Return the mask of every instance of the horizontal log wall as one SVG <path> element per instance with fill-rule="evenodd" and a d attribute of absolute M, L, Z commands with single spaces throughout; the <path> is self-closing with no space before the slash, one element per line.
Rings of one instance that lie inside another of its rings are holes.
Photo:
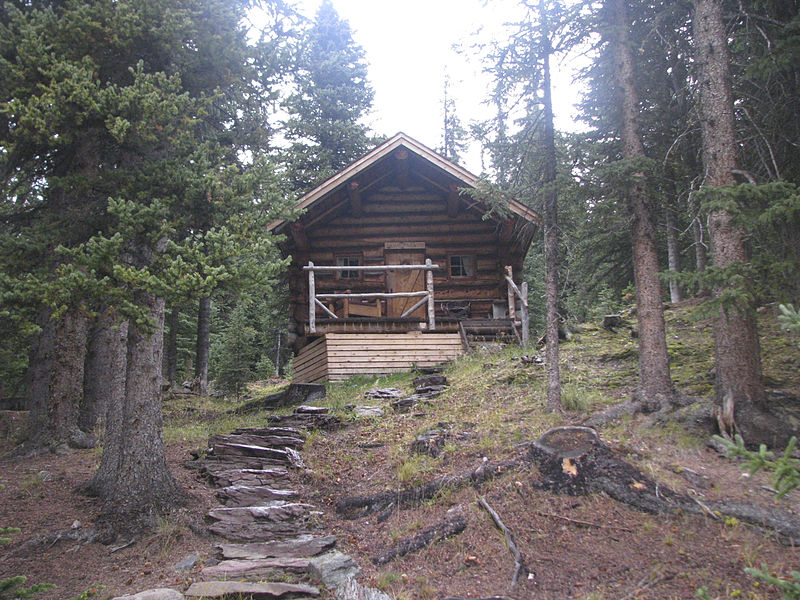
<path fill-rule="evenodd" d="M 430 333 L 412 332 L 397 334 L 327 334 L 303 348 L 293 362 L 293 382 L 304 382 L 342 381 L 357 375 L 375 375 L 406 371 L 416 367 L 429 367 L 451 361 L 464 352 L 459 333 Z"/>
<path fill-rule="evenodd" d="M 290 274 L 291 318 L 300 324 L 308 321 L 307 276 L 301 269 L 310 259 L 317 265 L 334 265 L 338 255 L 360 256 L 364 265 L 387 263 L 384 245 L 388 242 L 425 242 L 424 256 L 443 268 L 433 273 L 437 316 L 443 316 L 441 301 L 470 300 L 473 318 L 490 316 L 492 300 L 503 300 L 507 293 L 502 269 L 507 263 L 514 266 L 515 276 L 521 273 L 522 257 L 508 255 L 508 247 L 499 240 L 500 225 L 492 220 L 483 220 L 480 213 L 462 204 L 457 217 L 448 217 L 445 194 L 421 188 L 400 189 L 393 187 L 384 187 L 364 194 L 361 200 L 362 214 L 358 217 L 351 216 L 347 202 L 305 231 L 309 246 L 303 250 L 293 249 L 294 258 Z M 360 279 L 337 279 L 333 273 L 317 272 L 315 276 L 317 294 L 345 291 L 373 293 L 386 291 L 386 275 L 382 272 L 365 272 Z M 475 257 L 475 276 L 463 278 L 450 278 L 449 261 L 451 255 L 466 255 Z"/>

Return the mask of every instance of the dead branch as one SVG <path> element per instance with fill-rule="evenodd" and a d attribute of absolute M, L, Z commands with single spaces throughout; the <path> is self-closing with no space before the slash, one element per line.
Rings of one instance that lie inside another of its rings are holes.
<path fill-rule="evenodd" d="M 461 515 L 450 519 L 446 519 L 438 523 L 419 534 L 402 540 L 371 560 L 376 565 L 380 565 L 385 564 L 403 556 L 408 553 L 418 550 L 436 541 L 440 541 L 458 534 L 464 531 L 467 524 L 465 519 Z"/>
<path fill-rule="evenodd" d="M 398 508 L 406 508 L 416 506 L 422 502 L 431 499 L 442 489 L 454 489 L 469 485 L 479 485 L 486 481 L 507 471 L 521 467 L 528 462 L 523 458 L 516 458 L 491 464 L 483 462 L 476 470 L 452 475 L 447 475 L 433 480 L 420 486 L 403 490 L 390 490 L 371 495 L 346 497 L 336 502 L 336 511 L 346 519 L 354 519 L 363 517 L 373 513 L 384 511 L 393 504 Z"/>
<path fill-rule="evenodd" d="M 515 567 L 511 582 L 511 588 L 516 586 L 520 573 L 524 575 L 530 573 L 516 544 L 512 533 L 503 522 L 497 513 L 488 503 L 483 496 L 478 496 L 478 504 L 490 515 L 496 526 L 504 535 L 505 542 L 515 561 Z"/>
<path fill-rule="evenodd" d="M 624 527 L 607 525 L 569 518 L 564 516 L 555 514 L 540 512 L 535 513 L 540 516 L 552 518 L 572 523 L 578 525 L 587 526 L 604 529 L 609 529 L 627 532 L 633 532 L 633 530 Z"/>

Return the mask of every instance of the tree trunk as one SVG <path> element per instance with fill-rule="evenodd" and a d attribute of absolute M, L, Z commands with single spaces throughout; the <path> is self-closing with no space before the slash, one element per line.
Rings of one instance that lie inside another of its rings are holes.
<path fill-rule="evenodd" d="M 167 331 L 165 349 L 165 359 L 164 378 L 166 383 L 172 388 L 176 380 L 177 372 L 177 343 L 180 313 L 178 307 L 171 307 L 166 319 Z"/>
<path fill-rule="evenodd" d="M 196 356 L 195 374 L 200 395 L 206 395 L 208 390 L 208 362 L 209 356 L 210 334 L 211 301 L 210 297 L 204 297 L 200 299 L 198 312 Z"/>
<path fill-rule="evenodd" d="M 132 324 L 128 326 L 126 352 L 126 377 L 125 392 L 119 409 L 114 402 L 109 405 L 107 443 L 98 477 L 98 493 L 104 497 L 103 519 L 113 532 L 132 532 L 143 526 L 153 526 L 156 514 L 167 512 L 183 500 L 183 492 L 169 472 L 166 461 L 162 436 L 161 389 L 161 368 L 164 316 L 164 299 L 141 291 L 136 293 L 136 303 L 147 310 L 152 331 L 145 331 Z M 105 478 L 108 471 L 113 473 L 113 477 Z"/>
<path fill-rule="evenodd" d="M 690 198 L 690 207 L 692 222 L 692 230 L 695 253 L 695 268 L 696 272 L 701 274 L 705 272 L 708 265 L 707 248 L 708 250 L 703 223 L 701 217 L 701 211 L 696 201 Z M 701 283 L 696 293 L 700 297 L 705 297 L 710 296 L 710 291 L 704 283 Z"/>
<path fill-rule="evenodd" d="M 680 273 L 680 255 L 677 234 L 677 227 L 675 213 L 671 205 L 667 204 L 665 208 L 667 235 L 667 239 L 668 261 L 669 271 L 675 274 Z M 682 291 L 678 281 L 670 280 L 669 284 L 670 294 L 670 299 L 672 303 L 682 302 Z"/>
<path fill-rule="evenodd" d="M 550 56 L 552 52 L 546 9 L 543 0 L 540 2 L 541 36 L 543 47 L 543 80 L 544 136 L 544 163 L 543 184 L 545 188 L 545 285 L 546 311 L 546 362 L 547 384 L 547 407 L 549 411 L 561 411 L 563 408 L 561 396 L 559 362 L 559 327 L 558 304 L 559 272 L 558 213 L 556 182 L 556 163 L 550 69 Z"/>
<path fill-rule="evenodd" d="M 29 437 L 26 443 L 27 448 L 37 451 L 66 445 L 81 448 L 89 447 L 91 442 L 78 426 L 78 413 L 83 393 L 84 366 L 87 338 L 88 320 L 82 312 L 75 308 L 69 308 L 61 318 L 46 324 L 36 344 L 29 383 L 29 393 L 31 412 L 29 420 Z"/>
<path fill-rule="evenodd" d="M 86 484 L 85 490 L 92 495 L 103 495 L 107 493 L 108 487 L 117 475 L 121 453 L 121 445 L 124 434 L 122 418 L 126 387 L 128 321 L 115 325 L 109 317 L 98 323 L 95 329 L 95 338 L 90 343 L 90 354 L 93 354 L 92 360 L 87 359 L 86 388 L 93 387 L 97 389 L 93 393 L 98 396 L 98 408 L 103 411 L 105 424 L 104 444 L 99 467 L 92 480 Z M 90 377 L 96 378 L 90 385 L 89 381 Z"/>
<path fill-rule="evenodd" d="M 639 378 L 636 395 L 645 411 L 653 411 L 665 408 L 674 395 L 674 389 L 670 375 L 665 333 L 661 287 L 658 275 L 659 268 L 652 214 L 651 200 L 648 195 L 644 173 L 636 173 L 632 178 L 627 194 L 627 202 L 631 217 L 631 232 L 636 293 L 639 351 Z M 646 158 L 638 122 L 639 101 L 634 82 L 634 67 L 628 34 L 628 18 L 625 0 L 610 0 L 613 37 L 612 42 L 615 78 L 620 91 L 623 155 L 628 160 Z"/>
<path fill-rule="evenodd" d="M 80 411 L 78 424 L 84 432 L 90 433 L 96 428 L 98 420 L 103 420 L 107 427 L 106 409 L 124 395 L 125 379 L 125 341 L 127 337 L 127 322 L 118 323 L 113 316 L 104 314 L 95 322 L 90 331 L 84 371 L 84 395 Z"/>
<path fill-rule="evenodd" d="M 788 439 L 789 429 L 768 414 L 761 369 L 760 348 L 756 325 L 754 308 L 743 299 L 722 308 L 713 323 L 715 350 L 716 378 L 716 401 L 721 414 L 729 414 L 722 410 L 723 404 L 733 408 L 733 422 L 723 423 L 724 427 L 737 430 L 748 444 L 784 445 Z M 734 173 L 739 168 L 732 96 L 730 88 L 729 56 L 720 0 L 695 0 L 693 26 L 696 59 L 698 66 L 704 168 L 706 175 L 704 185 L 718 187 L 736 183 Z M 708 215 L 708 224 L 714 265 L 721 269 L 749 261 L 744 232 L 727 210 L 716 208 Z M 719 298 L 733 291 L 723 286 L 716 286 L 712 296 Z"/>

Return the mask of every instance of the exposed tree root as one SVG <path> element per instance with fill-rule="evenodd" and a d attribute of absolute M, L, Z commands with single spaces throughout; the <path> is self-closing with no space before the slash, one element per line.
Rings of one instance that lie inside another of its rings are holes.
<path fill-rule="evenodd" d="M 525 458 L 521 457 L 491 464 L 483 463 L 476 470 L 458 474 L 443 476 L 417 487 L 403 490 L 390 490 L 371 495 L 354 496 L 343 498 L 336 503 L 336 511 L 346 519 L 357 519 L 368 515 L 372 513 L 381 512 L 394 505 L 399 508 L 413 507 L 424 501 L 432 498 L 441 490 L 447 488 L 458 488 L 467 485 L 478 485 L 509 470 L 518 468 L 528 463 Z"/>
<path fill-rule="evenodd" d="M 371 560 L 376 565 L 382 565 L 392 561 L 405 555 L 410 552 L 416 551 L 434 542 L 448 538 L 461 533 L 466 529 L 467 523 L 463 516 L 457 516 L 452 518 L 443 520 L 419 534 L 402 540 Z"/>

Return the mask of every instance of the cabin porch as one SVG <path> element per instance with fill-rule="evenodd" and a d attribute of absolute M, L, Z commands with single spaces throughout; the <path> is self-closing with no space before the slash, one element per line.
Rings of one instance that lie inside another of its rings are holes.
<path fill-rule="evenodd" d="M 299 351 L 293 362 L 293 381 L 300 383 L 343 381 L 356 375 L 378 375 L 406 371 L 419 367 L 431 367 L 453 360 L 465 352 L 459 333 L 434 332 L 423 332 L 418 330 L 401 333 L 325 333 Z"/>

